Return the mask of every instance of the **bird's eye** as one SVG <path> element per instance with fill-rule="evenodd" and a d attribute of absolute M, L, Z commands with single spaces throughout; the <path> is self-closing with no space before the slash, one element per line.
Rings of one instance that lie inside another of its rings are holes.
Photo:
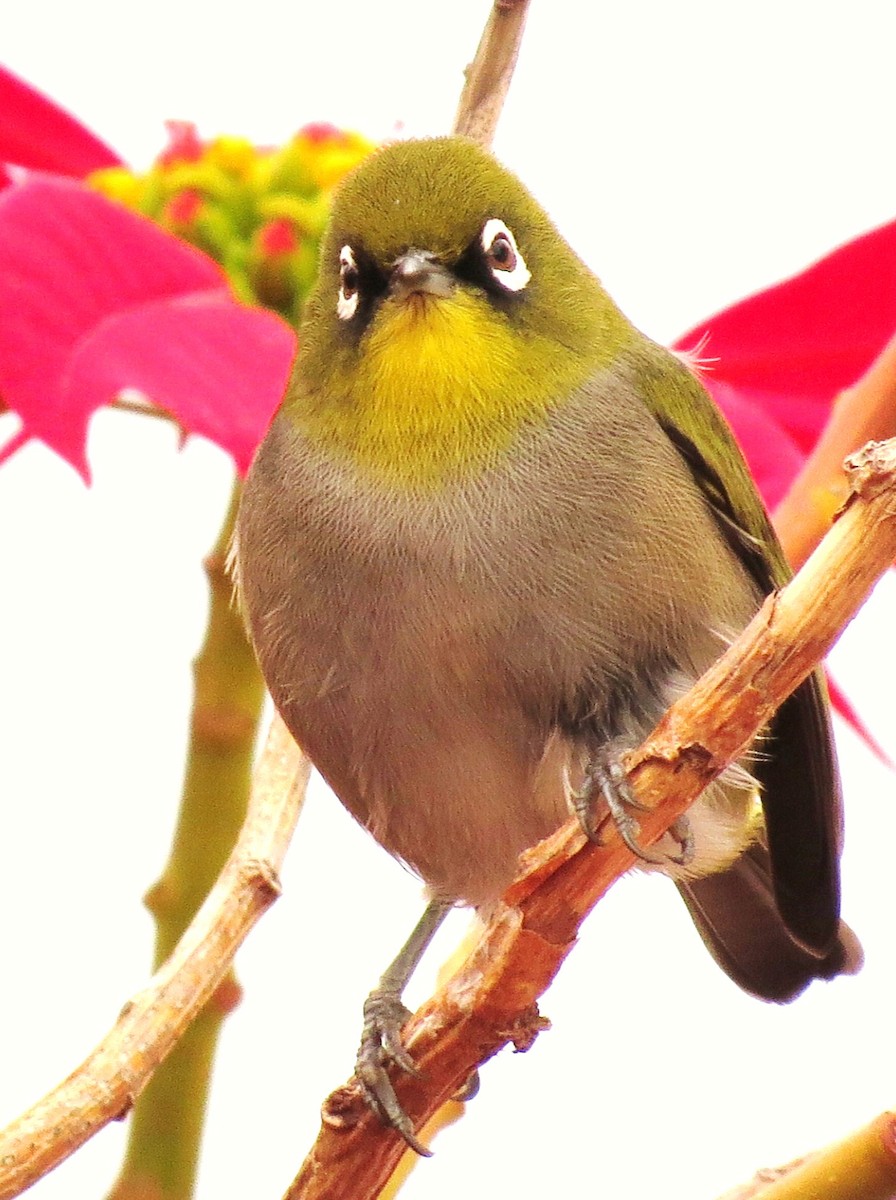
<path fill-rule="evenodd" d="M 358 269 L 352 249 L 349 245 L 344 245 L 340 252 L 340 288 L 337 303 L 337 315 L 342 320 L 350 320 L 356 313 L 359 300 L 359 286 L 360 278 Z"/>
<path fill-rule="evenodd" d="M 510 291 L 517 292 L 525 288 L 532 277 L 517 245 L 513 234 L 503 221 L 493 217 L 485 223 L 480 236 L 480 242 L 485 262 L 494 279 L 503 287 Z"/>

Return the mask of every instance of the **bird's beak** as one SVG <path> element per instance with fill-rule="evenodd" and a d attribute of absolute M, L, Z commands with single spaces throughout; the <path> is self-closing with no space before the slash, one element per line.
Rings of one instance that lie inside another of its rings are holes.
<path fill-rule="evenodd" d="M 450 271 L 429 252 L 411 249 L 399 257 L 393 265 L 389 281 L 390 293 L 399 300 L 404 300 L 413 295 L 427 295 L 444 298 L 452 295 L 455 287 L 455 281 Z"/>

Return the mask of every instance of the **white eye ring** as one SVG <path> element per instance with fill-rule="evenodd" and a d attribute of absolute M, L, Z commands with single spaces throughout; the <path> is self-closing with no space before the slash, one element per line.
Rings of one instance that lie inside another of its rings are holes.
<path fill-rule="evenodd" d="M 524 289 L 531 279 L 531 274 L 517 245 L 513 234 L 504 222 L 496 218 L 487 220 L 480 235 L 480 241 L 485 260 L 494 279 L 503 287 L 509 291 L 518 292 Z"/>
<path fill-rule="evenodd" d="M 340 289 L 337 301 L 337 314 L 340 320 L 349 321 L 356 313 L 359 301 L 359 281 L 357 265 L 351 246 L 346 245 L 341 248 L 339 259 L 340 263 Z"/>

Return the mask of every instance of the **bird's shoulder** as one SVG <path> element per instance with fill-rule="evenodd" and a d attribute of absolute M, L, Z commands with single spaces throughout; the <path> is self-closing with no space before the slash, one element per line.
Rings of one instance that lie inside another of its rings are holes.
<path fill-rule="evenodd" d="M 761 497 L 730 426 L 694 371 L 677 355 L 643 337 L 631 350 L 620 366 L 650 414 L 686 464 L 729 543 L 764 593 L 785 584 L 791 573 Z"/>

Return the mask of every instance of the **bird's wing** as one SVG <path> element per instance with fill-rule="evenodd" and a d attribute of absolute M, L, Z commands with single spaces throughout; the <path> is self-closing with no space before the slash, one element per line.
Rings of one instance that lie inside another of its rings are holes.
<path fill-rule="evenodd" d="M 841 803 L 826 688 L 822 671 L 818 669 L 786 700 L 776 714 L 752 769 L 760 781 L 775 898 L 780 915 L 793 937 L 810 952 L 827 956 L 839 933 L 839 860 L 842 837 Z M 635 366 L 640 394 L 690 469 L 729 544 L 765 594 L 786 583 L 791 573 L 749 471 L 727 423 L 702 385 L 680 360 L 660 347 L 652 347 Z"/>

